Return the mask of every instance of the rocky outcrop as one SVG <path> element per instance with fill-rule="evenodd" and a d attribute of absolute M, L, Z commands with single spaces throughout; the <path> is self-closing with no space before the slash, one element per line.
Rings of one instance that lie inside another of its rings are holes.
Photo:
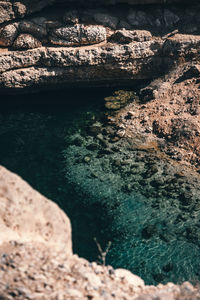
<path fill-rule="evenodd" d="M 44 8 L 53 4 L 58 3 L 65 3 L 65 0 L 50 0 L 52 1 L 44 0 L 43 1 L 39 0 L 33 1 L 29 0 L 11 1 L 3 0 L 1 1 L 0 2 L 0 23 L 1 23 L 12 20 L 16 18 L 22 18 L 26 15 L 39 11 Z M 100 1 L 92 0 L 86 2 L 82 0 L 71 0 L 67 3 L 69 4 L 78 5 L 91 5 L 93 6 L 98 5 L 96 6 L 103 5 L 111 5 L 119 3 L 126 3 L 134 5 L 137 4 L 167 3 L 171 3 L 184 2 L 181 0 L 165 0 L 167 1 L 159 0 L 111 0 L 107 1 L 103 0 Z"/>
<path fill-rule="evenodd" d="M 21 178 L 0 166 L 0 222 L 1 230 L 0 235 L 1 239 L 0 250 L 0 297 L 7 300 L 18 299 L 64 299 L 103 299 L 135 299 L 139 300 L 144 299 L 157 299 L 161 300 L 166 299 L 198 299 L 199 295 L 199 290 L 186 282 L 181 286 L 177 286 L 171 283 L 166 285 L 150 286 L 145 286 L 142 279 L 128 271 L 123 269 L 114 270 L 112 267 L 99 265 L 95 262 L 91 263 L 72 254 L 71 249 L 71 231 L 69 221 L 66 215 L 58 208 L 56 204 L 47 199 L 34 190 L 26 183 Z"/>
<path fill-rule="evenodd" d="M 65 6 L 54 8 L 54 6 L 35 16 L 25 16 L 21 13 L 23 20 L 18 19 L 1 25 L 0 30 L 0 91 L 5 93 L 20 92 L 50 88 L 81 86 L 103 86 L 105 83 L 110 86 L 121 84 L 131 85 L 134 80 L 147 80 L 158 77 L 169 71 L 176 64 L 180 64 L 184 61 L 191 60 L 198 60 L 199 55 L 198 50 L 200 41 L 199 34 L 200 27 L 197 21 L 200 14 L 200 5 L 189 6 L 180 5 L 168 7 L 159 5 L 147 8 L 127 5 L 123 6 L 91 8 L 73 9 Z M 23 5 L 28 7 L 27 12 L 39 10 L 46 5 L 46 1 L 30 3 L 28 1 L 23 3 L 16 2 L 12 6 L 23 12 Z M 10 5 L 6 0 L 3 5 Z M 186 28 L 185 23 L 191 24 Z M 15 15 L 9 14 L 10 18 Z"/>
<path fill-rule="evenodd" d="M 23 243 L 44 243 L 47 247 L 56 249 L 61 252 L 65 253 L 66 257 L 72 256 L 71 235 L 71 228 L 69 220 L 65 214 L 58 208 L 56 204 L 47 199 L 37 192 L 32 189 L 29 185 L 16 175 L 8 171 L 4 168 L 0 166 L 0 197 L 1 201 L 0 216 L 0 225 L 1 229 L 0 234 L 0 246 L 11 241 L 19 241 Z"/>

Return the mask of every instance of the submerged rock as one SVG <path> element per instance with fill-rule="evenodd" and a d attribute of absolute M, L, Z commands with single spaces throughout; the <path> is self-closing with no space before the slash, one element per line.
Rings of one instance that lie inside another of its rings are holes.
<path fill-rule="evenodd" d="M 135 100 L 135 96 L 134 92 L 129 91 L 119 90 L 114 92 L 113 96 L 111 96 L 104 98 L 105 102 L 105 107 L 110 110 L 118 110 L 129 103 L 130 102 Z"/>

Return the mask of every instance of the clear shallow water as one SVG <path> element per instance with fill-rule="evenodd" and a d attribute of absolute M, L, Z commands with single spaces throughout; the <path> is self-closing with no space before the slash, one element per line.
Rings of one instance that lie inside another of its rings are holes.
<path fill-rule="evenodd" d="M 125 267 L 142 277 L 148 284 L 171 281 L 178 282 L 186 280 L 199 280 L 200 274 L 200 216 L 198 204 L 199 190 L 198 178 L 193 182 L 181 179 L 175 180 L 173 166 L 168 166 L 161 160 L 157 160 L 148 153 L 128 150 L 127 145 L 120 142 L 103 146 L 109 139 L 103 136 L 103 141 L 90 133 L 88 135 L 88 129 L 93 123 L 102 125 L 104 116 L 102 110 L 104 96 L 110 95 L 111 91 L 82 91 L 76 93 L 72 91 L 62 91 L 54 93 L 16 97 L 12 97 L 1 107 L 0 120 L 0 164 L 19 174 L 35 188 L 48 197 L 55 201 L 64 209 L 71 219 L 73 231 L 73 242 L 74 252 L 91 260 L 97 260 L 98 252 L 94 240 L 95 236 L 103 248 L 111 241 L 112 245 L 107 257 L 107 262 L 115 267 Z M 182 205 L 180 201 L 183 189 L 191 189 L 194 200 L 191 205 Z M 168 181 L 160 188 L 154 181 L 164 177 Z M 111 153 L 105 152 L 107 148 L 112 149 Z M 154 169 L 154 173 L 149 175 L 150 171 Z M 158 169 L 155 174 L 155 164 Z"/>

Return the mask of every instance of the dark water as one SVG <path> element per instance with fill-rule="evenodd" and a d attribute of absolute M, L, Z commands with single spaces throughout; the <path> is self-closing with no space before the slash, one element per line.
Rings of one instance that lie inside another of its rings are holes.
<path fill-rule="evenodd" d="M 74 252 L 90 260 L 98 260 L 98 253 L 94 238 L 95 236 L 104 250 L 110 240 L 112 244 L 107 256 L 107 262 L 115 267 L 122 267 L 127 268 L 139 275 L 149 284 L 168 281 L 181 282 L 185 280 L 196 281 L 200 279 L 200 207 L 198 202 L 200 191 L 198 178 L 176 178 L 177 168 L 155 157 L 147 152 L 132 151 L 121 141 L 109 145 L 109 139 L 101 134 L 92 134 L 87 130 L 94 124 L 98 127 L 104 126 L 103 98 L 111 94 L 109 90 L 73 91 L 64 91 L 22 96 L 13 96 L 2 100 L 0 115 L 0 164 L 17 173 L 43 194 L 58 203 L 61 208 L 65 210 L 72 222 Z M 189 191 L 192 200 L 185 204 L 182 195 L 185 191 Z M 158 184 L 163 179 L 164 183 Z"/>

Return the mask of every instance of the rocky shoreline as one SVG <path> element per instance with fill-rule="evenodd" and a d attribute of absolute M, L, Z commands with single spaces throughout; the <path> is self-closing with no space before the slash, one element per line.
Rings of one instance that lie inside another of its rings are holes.
<path fill-rule="evenodd" d="M 120 90 L 105 98 L 105 110 L 102 114 L 88 121 L 86 125 L 67 138 L 66 147 L 62 153 L 66 166 L 63 172 L 68 183 L 87 205 L 91 199 L 108 213 L 101 221 L 107 222 L 111 220 L 111 228 L 107 227 L 107 236 L 111 235 L 112 242 L 115 246 L 108 254 L 109 262 L 115 257 L 119 257 L 119 268 L 123 260 L 119 253 L 123 253 L 132 259 L 127 266 L 141 276 L 147 275 L 147 280 L 156 284 L 162 282 L 168 284 L 155 286 L 144 285 L 144 281 L 128 271 L 99 265 L 73 255 L 71 248 L 71 228 L 68 219 L 60 209 L 32 189 L 19 178 L 2 167 L 0 169 L 0 197 L 2 201 L 0 212 L 1 235 L 0 256 L 0 298 L 7 299 L 129 299 L 145 300 L 200 299 L 199 287 L 186 282 L 181 285 L 166 282 L 178 280 L 178 274 L 185 272 L 186 279 L 192 273 L 195 280 L 200 279 L 198 260 L 200 241 L 199 227 L 200 164 L 200 120 L 199 116 L 200 64 L 199 50 L 200 42 L 200 4 L 196 2 L 143 0 L 101 2 L 89 1 L 86 7 L 82 1 L 71 0 L 67 5 L 62 1 L 27 1 L 0 1 L 0 92 L 4 97 L 10 94 L 27 93 L 62 88 L 127 86 L 129 91 Z M 143 86 L 133 91 L 133 85 L 139 79 Z M 190 258 L 181 264 L 189 249 L 192 249 Z M 168 257 L 169 247 L 173 255 Z M 180 264 L 175 265 L 175 257 Z M 153 267 L 148 266 L 150 260 Z"/>

